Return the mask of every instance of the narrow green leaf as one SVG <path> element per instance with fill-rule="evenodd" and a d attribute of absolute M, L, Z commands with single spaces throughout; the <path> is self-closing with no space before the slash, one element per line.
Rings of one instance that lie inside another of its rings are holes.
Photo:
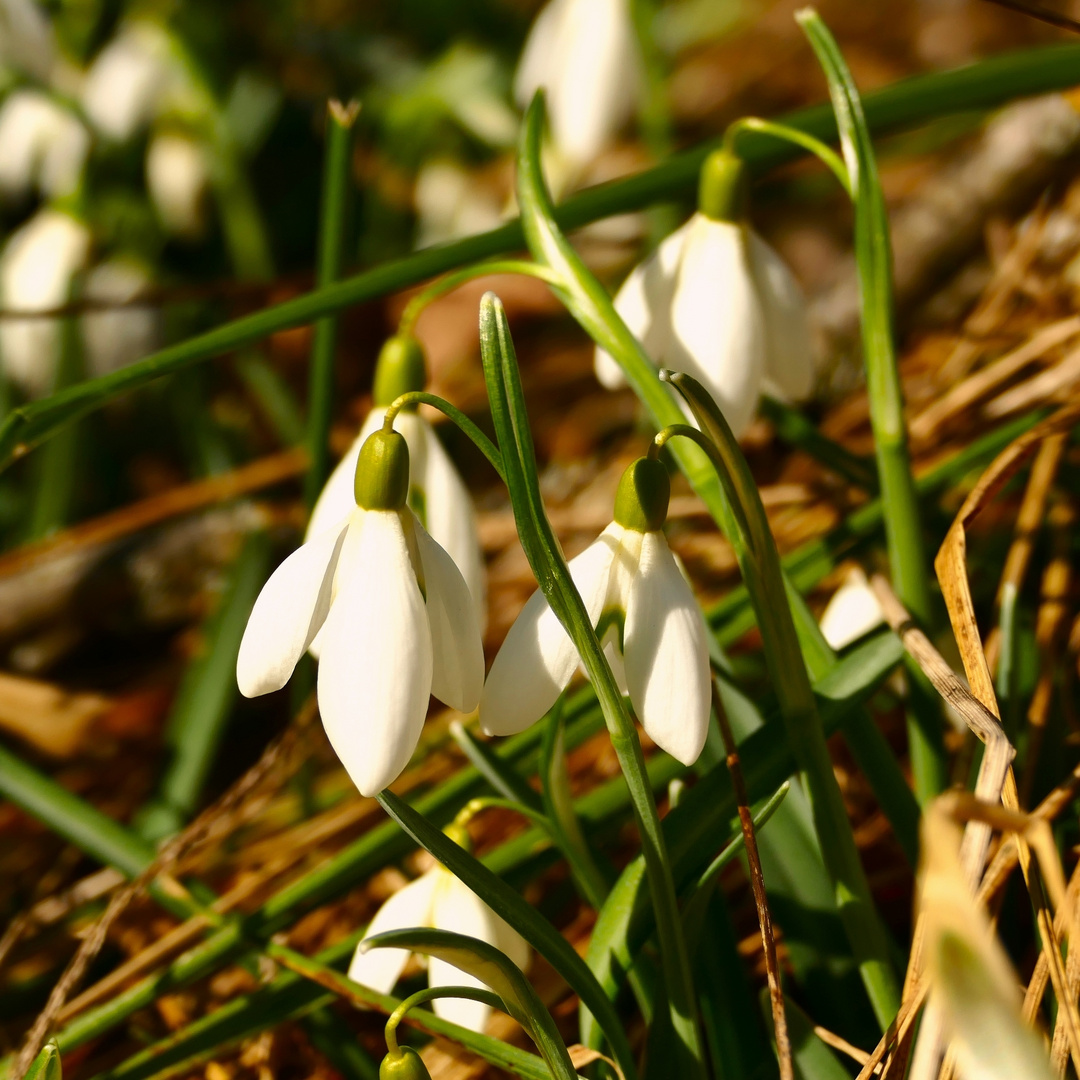
<path fill-rule="evenodd" d="M 540 796 L 509 763 L 501 757 L 487 744 L 477 739 L 457 720 L 450 725 L 451 735 L 467 758 L 494 790 L 508 800 L 517 803 L 531 811 L 541 813 L 544 807 Z"/>
<path fill-rule="evenodd" d="M 823 1043 L 814 1030 L 813 1022 L 802 1009 L 788 998 L 785 1002 L 789 1033 L 792 1048 L 794 1069 L 798 1080 L 850 1080 L 851 1074 L 840 1061 L 830 1047 Z M 766 994 L 763 990 L 761 1000 L 761 1009 L 771 1033 L 771 1010 Z"/>
<path fill-rule="evenodd" d="M 62 1080 L 62 1069 L 60 1051 L 55 1039 L 50 1039 L 37 1055 L 24 1076 L 23 1080 Z"/>
<path fill-rule="evenodd" d="M 438 929 L 404 929 L 384 933 L 365 940 L 359 947 L 363 950 L 384 947 L 400 948 L 440 959 L 473 976 L 492 989 L 502 1001 L 506 1010 L 530 1035 L 557 1080 L 576 1080 L 576 1074 L 565 1046 L 548 1011 L 527 979 L 512 961 L 490 944 L 468 936 Z"/>
<path fill-rule="evenodd" d="M 627 1080 L 637 1077 L 636 1065 L 620 1020 L 607 997 L 586 965 L 562 936 L 523 897 L 388 789 L 378 796 L 380 804 L 408 835 L 474 891 L 480 898 L 534 947 L 553 966 L 598 1018 L 600 1025 Z"/>

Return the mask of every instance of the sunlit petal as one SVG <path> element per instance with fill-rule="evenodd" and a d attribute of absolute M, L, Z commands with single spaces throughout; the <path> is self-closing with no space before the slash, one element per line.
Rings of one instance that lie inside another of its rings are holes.
<path fill-rule="evenodd" d="M 438 869 L 429 871 L 391 895 L 374 916 L 365 933 L 365 939 L 393 930 L 415 928 L 426 928 L 432 926 L 432 903 L 439 878 Z M 407 949 L 377 948 L 363 953 L 357 950 L 352 959 L 348 974 L 349 978 L 380 993 L 389 993 L 397 981 L 410 955 Z"/>
<path fill-rule="evenodd" d="M 764 371 L 765 327 L 757 290 L 747 259 L 744 229 L 740 225 L 710 220 L 698 214 L 692 220 L 683 252 L 671 308 L 673 335 L 670 350 L 661 358 L 668 367 L 697 377 L 716 400 L 735 436 L 739 437 L 754 416 Z"/>
<path fill-rule="evenodd" d="M 411 562 L 400 517 L 395 511 L 368 511 L 365 516 L 354 565 L 338 591 L 323 629 L 318 677 L 319 708 L 329 740 L 362 795 L 375 795 L 392 782 L 407 764 L 417 744 L 428 706 L 432 679 L 432 647 L 426 607 Z"/>
<path fill-rule="evenodd" d="M 453 559 L 414 519 L 414 533 L 423 567 L 427 608 L 433 654 L 432 695 L 460 712 L 471 712 L 479 703 L 484 681 L 484 659 L 482 642 L 472 595 Z"/>
<path fill-rule="evenodd" d="M 782 401 L 799 402 L 809 397 L 813 388 L 815 375 L 813 340 L 804 296 L 800 287 L 786 264 L 774 250 L 752 230 L 747 230 L 750 261 L 764 315 L 766 344 L 763 389 Z"/>
<path fill-rule="evenodd" d="M 828 644 L 835 650 L 842 650 L 885 622 L 884 614 L 880 603 L 868 582 L 865 573 L 859 568 L 853 568 L 849 573 L 845 583 L 834 593 L 821 617 L 820 628 Z"/>
<path fill-rule="evenodd" d="M 627 681 L 633 706 L 647 733 L 660 747 L 685 765 L 691 765 L 702 752 L 708 730 L 711 700 L 707 632 L 701 612 L 661 533 L 652 531 L 644 536 L 638 573 L 631 588 L 627 607 L 624 648 Z"/>
<path fill-rule="evenodd" d="M 413 486 L 422 490 L 425 514 L 424 527 L 453 560 L 465 581 L 472 598 L 481 635 L 485 632 L 487 620 L 486 574 L 471 497 L 452 461 L 432 428 L 422 420 L 426 453 L 418 463 L 411 461 Z"/>
<path fill-rule="evenodd" d="M 509 735 L 524 730 L 551 708 L 570 679 L 578 662 L 576 649 L 541 592 L 537 590 L 525 605 L 509 632 L 491 668 L 480 703 L 481 728 L 490 735 Z M 614 526 L 608 529 L 588 548 L 569 563 L 572 576 L 594 626 L 602 613 L 610 565 L 618 544 L 612 532 Z"/>
<path fill-rule="evenodd" d="M 346 515 L 332 528 L 299 547 L 281 563 L 263 587 L 252 609 L 239 650 L 237 662 L 237 681 L 241 693 L 250 698 L 282 688 L 290 677 L 296 664 L 323 624 L 330 606 L 333 576 L 351 517 Z"/>

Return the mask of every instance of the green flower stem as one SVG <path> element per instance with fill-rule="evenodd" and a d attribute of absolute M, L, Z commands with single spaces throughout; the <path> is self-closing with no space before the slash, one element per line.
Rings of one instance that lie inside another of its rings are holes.
<path fill-rule="evenodd" d="M 496 1010 L 506 1011 L 500 998 L 490 991 L 470 986 L 436 986 L 422 989 L 403 1000 L 391 1013 L 384 1028 L 384 1035 L 388 1053 L 395 1057 L 400 1051 L 396 1033 L 399 1025 L 411 1009 L 440 998 L 459 998 L 481 1002 Z"/>
<path fill-rule="evenodd" d="M 533 448 L 522 397 L 516 359 L 502 303 L 488 293 L 481 302 L 480 329 L 482 357 L 492 414 L 507 474 L 507 480 L 521 542 L 546 599 L 572 638 L 596 692 L 633 804 L 652 894 L 677 1054 L 676 1071 L 688 1077 L 704 1077 L 705 1073 L 690 960 L 682 928 L 666 847 L 638 736 L 580 596 L 573 583 L 560 546 L 548 521 L 539 489 Z M 539 156 L 538 125 L 530 127 L 534 142 L 525 141 L 522 157 Z"/>
<path fill-rule="evenodd" d="M 468 263 L 521 248 L 524 235 L 521 222 L 510 222 L 496 230 L 412 254 L 305 295 L 240 318 L 162 350 L 125 369 L 14 410 L 0 428 L 0 469 L 66 424 L 117 396 L 145 385 L 164 375 L 237 349 L 276 332 L 305 324 L 348 306 L 405 288 Z M 991 108 L 1014 98 L 1073 87 L 1080 62 L 1080 45 L 1066 44 L 1019 51 L 946 72 L 914 77 L 867 95 L 864 104 L 867 122 L 876 136 L 961 112 Z M 560 227 L 568 230 L 613 215 L 693 194 L 701 164 L 717 142 L 710 141 L 632 177 L 599 185 L 574 195 L 559 207 L 556 218 Z M 799 148 L 748 132 L 740 140 L 740 155 L 757 175 L 798 158 Z M 782 122 L 826 141 L 837 138 L 835 117 L 828 106 L 816 106 L 782 117 Z"/>
<path fill-rule="evenodd" d="M 903 410 L 903 395 L 895 351 L 893 327 L 892 256 L 888 222 L 870 135 L 858 91 L 832 34 L 813 9 L 804 9 L 797 17 L 827 77 L 855 207 L 855 251 L 860 290 L 862 338 L 871 420 L 880 480 L 893 585 L 909 612 L 926 627 L 932 623 L 929 565 L 922 534 L 919 501 L 912 475 Z M 914 661 L 907 663 L 910 689 L 907 729 L 916 794 L 922 804 L 939 793 L 947 780 L 940 703 Z"/>
<path fill-rule="evenodd" d="M 441 411 L 470 439 L 490 463 L 501 478 L 505 480 L 501 454 L 495 445 L 468 416 L 441 397 L 426 391 L 411 391 L 399 396 L 387 408 L 384 419 L 384 429 L 390 429 L 398 412 L 411 405 L 426 404 Z"/>
<path fill-rule="evenodd" d="M 736 153 L 739 134 L 749 131 L 787 141 L 816 156 L 828 167 L 848 195 L 851 196 L 851 183 L 847 168 L 842 158 L 823 141 L 804 131 L 786 124 L 755 117 L 743 117 L 730 124 L 724 134 L 723 144 L 729 151 Z"/>
<path fill-rule="evenodd" d="M 892 965 L 889 936 L 875 907 L 834 772 L 818 710 L 785 593 L 785 585 L 778 555 L 756 484 L 724 418 L 702 387 L 685 374 L 662 373 L 686 398 L 702 430 L 682 425 L 660 432 L 655 439 L 659 446 L 677 434 L 693 440 L 707 453 L 745 530 L 744 541 L 735 548 L 762 635 L 767 666 L 778 700 L 789 744 L 805 778 L 822 855 L 833 885 L 835 902 L 874 1012 L 883 1029 L 894 1019 L 900 1003 L 900 985 Z"/>
<path fill-rule="evenodd" d="M 417 322 L 424 309 L 435 300 L 478 278 L 498 274 L 516 274 L 533 277 L 551 284 L 557 284 L 557 280 L 550 270 L 533 262 L 516 259 L 504 259 L 480 262 L 441 277 L 409 300 L 400 318 L 398 332 L 399 336 L 413 336 Z"/>
<path fill-rule="evenodd" d="M 355 101 L 346 106 L 337 101 L 330 101 L 327 108 L 326 139 L 323 168 L 323 183 L 316 265 L 316 286 L 321 288 L 335 283 L 341 274 L 349 208 L 353 136 L 360 105 Z M 338 330 L 337 314 L 330 314 L 315 322 L 309 373 L 307 441 L 310 464 L 304 486 L 305 502 L 309 509 L 314 506 L 329 471 L 329 452 L 328 437 L 333 411 L 335 359 Z"/>
<path fill-rule="evenodd" d="M 496 796 L 480 796 L 469 801 L 454 819 L 455 824 L 464 826 L 476 815 L 488 809 L 504 809 L 520 814 L 547 835 L 551 842 L 557 846 L 557 839 L 550 823 L 545 815 L 524 805 L 517 801 Z"/>

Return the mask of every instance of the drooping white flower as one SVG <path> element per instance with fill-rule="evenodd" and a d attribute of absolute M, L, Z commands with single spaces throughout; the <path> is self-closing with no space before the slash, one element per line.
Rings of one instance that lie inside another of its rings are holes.
<path fill-rule="evenodd" d="M 150 277 L 143 265 L 126 258 L 115 258 L 95 266 L 87 275 L 83 295 L 86 300 L 122 305 L 112 309 L 88 310 L 82 318 L 82 330 L 86 353 L 86 367 L 92 375 L 104 375 L 141 359 L 157 349 L 161 334 L 161 321 L 159 311 L 151 306 L 140 306 L 134 302 L 149 289 Z"/>
<path fill-rule="evenodd" d="M 884 612 L 861 567 L 852 567 L 844 583 L 833 595 L 822 614 L 819 625 L 823 635 L 832 649 L 839 651 L 858 640 L 885 622 Z"/>
<path fill-rule="evenodd" d="M 402 410 L 395 418 L 395 425 L 408 443 L 411 466 L 411 486 L 408 501 L 433 539 L 450 555 L 466 582 L 473 600 L 478 623 L 483 634 L 487 620 L 485 569 L 471 497 L 455 467 L 430 424 L 416 413 Z M 418 345 L 411 339 L 392 338 L 383 349 L 376 372 L 376 400 L 384 402 L 371 410 L 352 445 L 331 474 L 314 507 L 306 534 L 307 538 L 314 537 L 341 518 L 353 501 L 352 488 L 360 450 L 367 438 L 382 425 L 387 406 L 401 393 L 423 386 L 423 357 L 419 357 L 420 376 L 387 377 L 388 368 L 406 356 L 405 364 L 412 364 Z M 389 382 L 391 389 L 381 389 Z"/>
<path fill-rule="evenodd" d="M 688 766 L 700 755 L 708 730 L 711 696 L 707 633 L 701 611 L 661 531 L 668 502 L 667 478 L 661 463 L 640 458 L 623 475 L 616 504 L 616 518 L 590 547 L 569 562 L 569 570 L 603 646 L 621 691 L 628 693 L 638 718 L 654 743 Z M 511 628 L 490 670 L 478 712 L 483 730 L 490 735 L 509 735 L 524 730 L 551 709 L 579 664 L 575 647 L 540 590 L 533 594 Z"/>
<path fill-rule="evenodd" d="M 551 0 L 541 12 L 529 33 L 515 79 L 515 96 L 524 108 L 540 87 L 546 91 L 551 134 L 557 151 L 576 169 L 593 161 L 634 113 L 642 83 L 641 60 L 634 32 L 628 0 Z"/>
<path fill-rule="evenodd" d="M 265 584 L 253 608 L 239 651 L 236 674 L 241 692 L 249 698 L 284 687 L 301 655 L 310 648 L 319 658 L 317 693 L 321 716 L 330 742 L 362 795 L 374 795 L 391 783 L 407 765 L 419 738 L 431 695 L 463 713 L 475 709 L 482 688 L 484 667 L 482 643 L 470 592 L 455 564 L 404 504 L 409 487 L 408 450 L 401 434 L 379 430 L 364 443 L 356 473 L 356 499 L 352 509 L 330 527 L 312 536 L 285 560 Z"/>
<path fill-rule="evenodd" d="M 438 864 L 393 894 L 376 913 L 366 932 L 364 940 L 392 930 L 415 928 L 430 928 L 446 930 L 476 938 L 498 948 L 523 970 L 527 970 L 530 958 L 529 946 L 519 934 L 494 912 L 466 885 Z M 354 954 L 349 971 L 349 978 L 380 993 L 389 993 L 400 977 L 409 957 L 407 949 L 380 948 Z M 459 998 L 438 998 L 433 1003 L 434 1010 L 440 1017 L 480 1033 L 484 1032 L 491 1009 L 483 1003 Z M 443 960 L 433 957 L 427 960 L 430 986 L 485 986 L 478 979 Z"/>
<path fill-rule="evenodd" d="M 199 238 L 206 228 L 206 197 L 210 180 L 210 167 L 205 147 L 191 137 L 173 132 L 167 132 L 155 136 L 149 145 L 146 161 L 146 175 L 147 187 L 156 212 L 164 228 L 172 234 L 186 238 Z"/>
<path fill-rule="evenodd" d="M 45 311 L 67 303 L 74 276 L 86 263 L 90 248 L 90 233 L 85 225 L 68 214 L 57 210 L 45 209 L 40 211 L 10 237 L 0 253 L 0 299 L 6 308 L 27 311 Z M 52 388 L 61 341 L 61 327 L 55 318 L 8 318 L 0 321 L 0 355 L 5 373 L 33 397 L 47 392 Z"/>
<path fill-rule="evenodd" d="M 158 114 L 169 96 L 184 79 L 167 33 L 157 22 L 137 20 L 124 25 L 119 32 L 96 56 L 87 74 L 82 90 L 82 104 L 89 119 L 104 135 L 117 141 L 125 141 L 147 126 Z"/>
<path fill-rule="evenodd" d="M 687 372 L 703 384 L 717 402 L 736 437 L 740 436 L 755 414 L 760 393 L 767 392 L 785 401 L 805 400 L 815 381 L 812 339 L 802 290 L 780 257 L 735 213 L 712 216 L 698 211 L 631 272 L 616 297 L 614 307 L 657 365 Z M 609 353 L 597 348 L 594 367 L 600 383 L 612 389 L 625 385 L 625 374 Z"/>
<path fill-rule="evenodd" d="M 62 197 L 72 194 L 79 184 L 90 144 L 89 134 L 77 117 L 46 94 L 33 89 L 18 89 L 9 94 L 0 107 L 0 192 L 8 199 L 23 199 L 36 189 L 47 197 Z"/>

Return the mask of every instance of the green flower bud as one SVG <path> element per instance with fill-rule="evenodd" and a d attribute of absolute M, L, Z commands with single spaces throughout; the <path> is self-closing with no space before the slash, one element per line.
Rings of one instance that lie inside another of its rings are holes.
<path fill-rule="evenodd" d="M 415 1050 L 408 1047 L 401 1047 L 396 1054 L 388 1053 L 382 1060 L 379 1070 L 379 1080 L 431 1080 L 430 1074 L 422 1060 Z"/>
<path fill-rule="evenodd" d="M 738 222 L 745 217 L 748 198 L 748 180 L 746 166 L 742 159 L 727 149 L 721 148 L 710 153 L 702 166 L 699 178 L 698 208 L 703 215 L 715 221 Z"/>
<path fill-rule="evenodd" d="M 357 505 L 366 510 L 401 510 L 406 504 L 410 478 L 409 453 L 406 441 L 399 432 L 379 429 L 366 439 L 359 452 L 354 483 L 354 491 Z"/>
<path fill-rule="evenodd" d="M 374 404 L 383 407 L 388 406 L 398 397 L 406 393 L 423 390 L 427 382 L 426 363 L 423 348 L 417 340 L 410 336 L 393 336 L 386 341 L 381 350 L 375 369 L 373 392 Z"/>
<path fill-rule="evenodd" d="M 670 495 L 670 484 L 666 469 L 660 461 L 641 457 L 628 467 L 621 478 L 615 499 L 614 520 L 625 528 L 640 532 L 649 532 L 659 530 L 666 519 Z"/>

